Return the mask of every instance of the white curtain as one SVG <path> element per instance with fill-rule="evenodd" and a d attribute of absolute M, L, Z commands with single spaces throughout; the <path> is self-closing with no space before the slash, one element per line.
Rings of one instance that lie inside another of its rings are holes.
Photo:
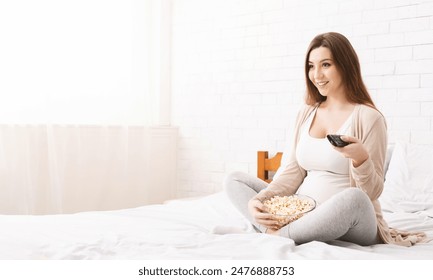
<path fill-rule="evenodd" d="M 161 66 L 155 56 L 155 50 L 159 49 L 161 33 L 161 3 L 156 0 L 26 0 L 0 1 L 0 214 L 32 214 L 63 213 L 131 207 L 146 203 L 148 194 L 145 189 L 149 159 L 149 127 L 161 124 L 161 92 L 159 87 Z"/>
<path fill-rule="evenodd" d="M 89 210 L 117 209 L 142 205 L 148 201 L 148 175 L 145 170 L 149 170 L 149 130 L 143 127 L 105 126 L 92 126 L 26 125 L 22 126 L 14 125 L 0 125 L 0 178 L 1 182 L 0 213 L 5 214 L 31 214 L 70 213 Z"/>

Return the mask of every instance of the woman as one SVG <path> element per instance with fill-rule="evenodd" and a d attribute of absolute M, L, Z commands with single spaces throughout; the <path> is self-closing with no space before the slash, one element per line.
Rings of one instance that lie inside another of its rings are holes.
<path fill-rule="evenodd" d="M 292 151 L 289 162 L 279 176 L 269 184 L 247 174 L 237 172 L 229 175 L 225 182 L 225 189 L 230 199 L 239 210 L 251 221 L 258 231 L 270 234 L 275 234 L 293 239 L 297 245 L 315 240 L 320 241 L 344 240 L 361 245 L 371 245 L 381 243 L 393 243 L 408 246 L 422 240 L 426 236 L 422 233 L 408 233 L 389 228 L 383 217 L 378 199 L 383 190 L 384 174 L 384 166 L 387 144 L 387 133 L 385 119 L 375 106 L 362 80 L 358 56 L 347 38 L 338 33 L 331 32 L 318 35 L 311 42 L 306 55 L 305 72 L 307 87 L 306 105 L 299 111 L 296 123 Z M 309 195 L 318 202 L 318 207 L 301 218 L 281 228 L 271 215 L 264 211 L 263 201 L 276 195 L 283 196 L 297 193 Z M 343 147 L 334 147 L 327 140 L 327 134 L 341 134 L 344 141 L 351 143 Z"/>

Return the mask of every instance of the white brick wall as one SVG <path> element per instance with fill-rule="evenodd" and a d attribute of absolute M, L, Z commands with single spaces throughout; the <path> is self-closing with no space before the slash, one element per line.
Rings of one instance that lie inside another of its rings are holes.
<path fill-rule="evenodd" d="M 223 178 L 228 172 L 238 170 L 256 174 L 256 150 L 282 151 L 290 135 L 296 111 L 303 99 L 304 91 L 303 63 L 305 51 L 311 39 L 317 34 L 328 31 L 336 31 L 345 34 L 352 42 L 360 57 L 364 78 L 377 105 L 383 112 L 388 120 L 390 141 L 404 140 L 419 143 L 433 143 L 433 0 L 341 0 L 335 1 L 315 0 L 173 0 L 172 59 L 172 122 L 180 128 L 180 134 L 177 193 L 179 197 L 208 194 L 221 190 Z"/>

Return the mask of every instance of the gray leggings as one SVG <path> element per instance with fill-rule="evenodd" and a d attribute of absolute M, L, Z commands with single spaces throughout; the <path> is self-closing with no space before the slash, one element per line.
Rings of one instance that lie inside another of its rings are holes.
<path fill-rule="evenodd" d="M 357 188 L 348 188 L 332 197 L 316 208 L 316 209 L 297 220 L 287 225 L 281 229 L 280 235 L 294 240 L 295 243 L 300 244 L 312 241 L 321 241 L 325 242 L 335 240 L 341 240 L 350 242 L 365 246 L 382 243 L 378 235 L 375 211 L 369 198 L 364 192 Z M 245 173 L 239 172 L 234 172 L 227 176 L 224 183 L 225 191 L 233 204 L 255 227 L 260 232 L 264 232 L 267 230 L 261 225 L 257 224 L 249 212 L 247 204 L 249 200 L 255 196 L 258 192 L 267 187 L 267 183 L 255 177 Z"/>

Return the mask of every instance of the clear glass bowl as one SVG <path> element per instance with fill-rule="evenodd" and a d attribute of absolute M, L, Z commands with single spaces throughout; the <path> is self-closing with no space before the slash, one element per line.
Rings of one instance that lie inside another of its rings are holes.
<path fill-rule="evenodd" d="M 278 224 L 282 227 L 300 218 L 307 213 L 315 209 L 316 205 L 316 201 L 312 198 L 306 195 L 294 194 L 295 195 L 280 197 L 276 196 L 264 201 L 265 211 L 273 215 Z"/>

